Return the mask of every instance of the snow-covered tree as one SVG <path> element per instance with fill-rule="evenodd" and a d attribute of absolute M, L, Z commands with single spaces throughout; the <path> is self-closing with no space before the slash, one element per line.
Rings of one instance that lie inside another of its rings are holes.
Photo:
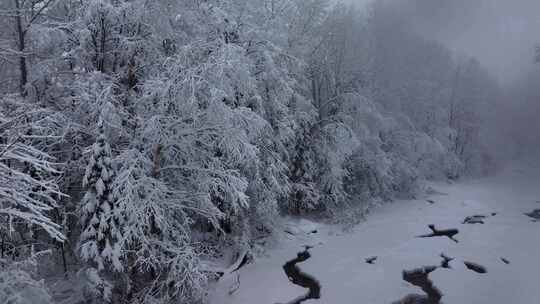
<path fill-rule="evenodd" d="M 0 5 L 0 15 L 3 19 L 8 20 L 12 24 L 4 24 L 11 32 L 7 39 L 0 38 L 0 58 L 5 59 L 9 62 L 16 61 L 18 68 L 18 89 L 21 94 L 26 95 L 28 87 L 27 86 L 31 80 L 30 59 L 36 55 L 35 42 L 39 41 L 39 37 L 34 35 L 44 29 L 41 25 L 45 22 L 45 17 L 59 1 L 53 0 L 37 0 L 31 1 L 15 0 L 13 1 L 3 1 Z"/>
<path fill-rule="evenodd" d="M 190 226 L 194 223 L 195 216 L 203 217 L 217 226 L 219 211 L 202 209 L 197 202 L 203 194 L 173 189 L 157 178 L 154 160 L 135 149 L 120 154 L 115 161 L 120 169 L 113 185 L 113 194 L 125 215 L 124 236 L 122 247 L 126 254 L 126 268 L 132 288 L 127 297 L 131 299 L 158 298 L 162 300 L 171 299 L 195 300 L 203 294 L 203 287 L 207 280 L 200 256 L 202 252 L 192 241 Z"/>
<path fill-rule="evenodd" d="M 35 225 L 45 231 L 52 237 L 60 241 L 64 239 L 60 226 L 51 219 L 49 212 L 53 210 L 57 205 L 58 200 L 64 196 L 60 191 L 55 176 L 60 175 L 59 167 L 51 156 L 31 144 L 30 140 L 37 137 L 28 134 L 29 124 L 34 113 L 30 112 L 20 113 L 14 117 L 7 117 L 0 111 L 0 220 L 0 231 L 4 234 L 10 235 L 15 232 L 18 225 Z M 2 99 L 4 105 L 18 106 L 17 97 Z"/>
<path fill-rule="evenodd" d="M 114 180 L 114 171 L 112 165 L 112 153 L 104 131 L 103 119 L 98 122 L 99 135 L 91 150 L 91 154 L 83 181 L 83 186 L 88 189 L 81 203 L 80 209 L 82 229 L 80 240 L 80 255 L 82 259 L 99 270 L 121 271 L 123 269 L 121 248 L 122 234 L 123 214 L 112 192 L 112 184 Z"/>

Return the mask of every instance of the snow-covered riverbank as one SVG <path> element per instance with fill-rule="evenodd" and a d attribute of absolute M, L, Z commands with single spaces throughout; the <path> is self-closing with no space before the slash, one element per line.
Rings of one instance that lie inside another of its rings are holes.
<path fill-rule="evenodd" d="M 225 278 L 218 283 L 210 298 L 212 304 L 286 303 L 306 293 L 306 289 L 293 285 L 286 277 L 282 267 L 285 262 L 290 260 L 307 245 L 315 246 L 310 250 L 311 258 L 299 265 L 302 270 L 316 278 L 321 284 L 321 299 L 309 300 L 303 303 L 331 303 L 335 304 L 362 303 L 391 303 L 413 293 L 423 294 L 422 290 L 402 280 L 402 271 L 425 266 L 440 265 L 442 260 L 440 253 L 456 259 L 449 263 L 452 269 L 438 269 L 429 276 L 443 294 L 443 303 L 506 303 L 536 304 L 540 298 L 538 279 L 540 271 L 540 222 L 535 222 L 523 214 L 540 207 L 540 170 L 535 166 L 521 166 L 505 170 L 495 177 L 459 182 L 455 184 L 433 183 L 432 188 L 443 193 L 412 201 L 398 201 L 378 208 L 362 223 L 349 232 L 343 232 L 338 227 L 319 225 L 316 233 L 299 233 L 294 237 L 284 232 L 284 239 L 267 251 L 267 256 L 258 258 L 255 262 L 242 268 L 239 272 L 240 286 L 232 295 L 228 293 L 230 285 L 238 281 L 238 277 Z M 455 237 L 459 242 L 454 242 L 446 237 L 434 238 L 419 238 L 415 236 L 430 233 L 428 224 L 433 224 L 439 229 L 456 228 L 460 231 Z M 485 215 L 484 224 L 463 224 L 465 217 L 474 215 Z M 465 261 L 483 265 L 488 273 L 482 274 L 471 271 L 464 265 Z M 295 224 L 298 230 L 306 225 L 307 221 L 300 221 Z M 366 263 L 366 257 L 377 256 L 373 264 Z M 428 203 L 426 199 L 433 200 L 434 204 Z"/>

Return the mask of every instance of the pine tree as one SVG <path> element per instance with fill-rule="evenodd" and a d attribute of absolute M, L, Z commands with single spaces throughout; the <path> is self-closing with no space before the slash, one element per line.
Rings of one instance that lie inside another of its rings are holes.
<path fill-rule="evenodd" d="M 106 264 L 112 266 L 113 271 L 121 271 L 123 268 L 121 261 L 121 246 L 120 242 L 122 238 L 120 223 L 121 215 L 121 211 L 112 194 L 112 185 L 114 178 L 114 172 L 111 163 L 111 150 L 104 133 L 103 122 L 101 118 L 98 124 L 99 131 L 99 135 L 92 149 L 92 156 L 86 170 L 82 185 L 88 188 L 87 192 L 82 201 L 81 216 L 81 222 L 83 226 L 83 230 L 80 239 L 80 253 L 83 260 L 89 262 L 92 266 L 96 266 L 99 271 L 104 270 Z"/>

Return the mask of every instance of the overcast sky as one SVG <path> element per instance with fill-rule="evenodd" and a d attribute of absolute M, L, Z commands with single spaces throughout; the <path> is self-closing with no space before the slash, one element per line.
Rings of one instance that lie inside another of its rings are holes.
<path fill-rule="evenodd" d="M 540 12 L 540 0 L 388 0 L 392 1 L 400 1 L 404 8 L 402 13 L 408 16 L 411 20 L 424 35 L 439 40 L 458 52 L 462 52 L 476 57 L 486 66 L 503 82 L 510 82 L 534 66 L 533 57 L 535 44 L 540 43 Z M 342 0 L 346 2 L 364 5 L 372 0 Z"/>

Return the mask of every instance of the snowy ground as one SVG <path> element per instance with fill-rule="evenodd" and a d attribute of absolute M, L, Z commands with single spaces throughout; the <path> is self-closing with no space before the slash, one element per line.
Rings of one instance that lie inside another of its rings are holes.
<path fill-rule="evenodd" d="M 294 258 L 304 245 L 315 245 L 310 251 L 312 258 L 299 265 L 302 270 L 318 279 L 322 287 L 320 300 L 309 300 L 303 303 L 359 304 L 392 303 L 411 293 L 424 294 L 420 289 L 402 280 L 402 271 L 430 265 L 440 265 L 440 252 L 457 259 L 450 263 L 453 269 L 438 269 L 429 276 L 443 294 L 442 302 L 459 304 L 506 303 L 535 304 L 540 303 L 540 222 L 533 222 L 524 213 L 540 207 L 540 167 L 529 165 L 506 170 L 495 177 L 453 184 L 433 183 L 432 187 L 447 195 L 434 195 L 414 201 L 400 201 L 377 208 L 366 220 L 349 232 L 343 232 L 337 227 L 319 225 L 316 233 L 298 234 L 294 237 L 284 232 L 285 239 L 267 251 L 267 255 L 240 269 L 239 274 L 240 287 L 231 296 L 228 291 L 231 285 L 238 281 L 237 276 L 230 276 L 219 281 L 210 297 L 211 304 L 287 303 L 300 295 L 305 294 L 306 290 L 289 282 L 282 268 L 285 262 Z M 435 224 L 438 229 L 459 228 L 458 244 L 446 238 L 415 238 L 419 235 L 429 233 L 428 224 Z M 462 224 L 464 218 L 476 214 L 486 214 L 485 224 L 470 225 Z M 462 262 L 467 260 L 487 267 L 487 274 L 479 274 L 467 269 Z M 374 265 L 366 264 L 365 259 L 371 256 L 378 256 Z M 306 226 L 306 221 L 290 224 L 301 228 Z M 502 263 L 501 258 L 507 259 L 511 264 Z M 426 199 L 434 200 L 435 204 L 428 203 Z"/>

